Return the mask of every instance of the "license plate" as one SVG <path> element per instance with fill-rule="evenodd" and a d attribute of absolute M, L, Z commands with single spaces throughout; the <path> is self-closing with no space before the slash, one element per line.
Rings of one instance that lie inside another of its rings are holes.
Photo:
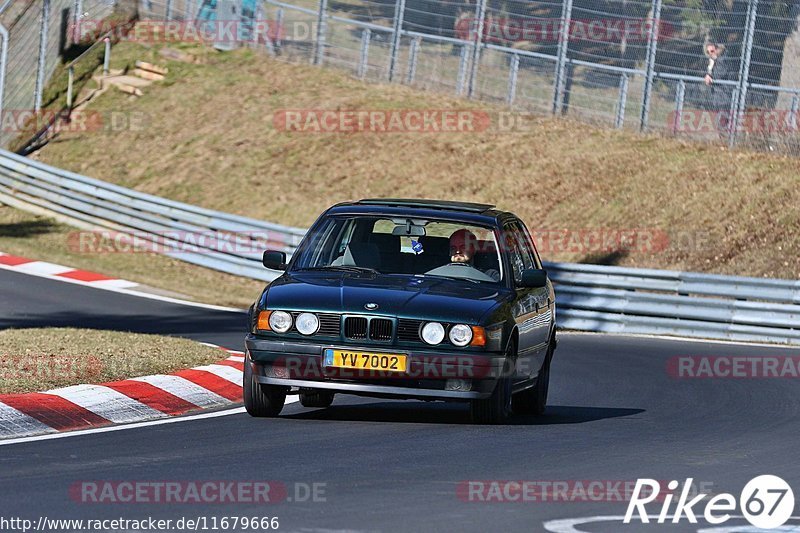
<path fill-rule="evenodd" d="M 324 352 L 324 366 L 328 367 L 369 370 L 374 370 L 396 372 L 405 372 L 407 369 L 407 356 L 400 354 L 373 353 L 353 351 L 326 349 Z"/>

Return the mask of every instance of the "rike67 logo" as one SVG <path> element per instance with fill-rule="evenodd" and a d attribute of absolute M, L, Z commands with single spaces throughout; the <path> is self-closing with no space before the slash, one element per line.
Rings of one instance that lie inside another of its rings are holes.
<path fill-rule="evenodd" d="M 693 524 L 697 523 L 697 515 L 701 513 L 703 518 L 709 523 L 715 525 L 721 524 L 732 518 L 744 517 L 754 527 L 764 529 L 773 529 L 784 525 L 792 516 L 795 504 L 794 494 L 788 483 L 781 478 L 773 475 L 763 475 L 750 480 L 745 486 L 738 499 L 732 494 L 724 493 L 715 495 L 701 504 L 710 494 L 699 494 L 689 499 L 693 478 L 687 478 L 672 512 L 673 497 L 679 487 L 679 482 L 675 480 L 669 482 L 667 488 L 674 494 L 668 494 L 661 504 L 660 513 L 656 516 L 648 514 L 645 505 L 655 501 L 661 491 L 660 483 L 653 479 L 637 479 L 623 522 L 629 524 L 638 514 L 638 520 L 643 523 L 649 523 L 652 518 L 659 524 L 670 522 L 677 525 L 684 518 Z M 737 503 L 741 514 L 737 514 Z"/>

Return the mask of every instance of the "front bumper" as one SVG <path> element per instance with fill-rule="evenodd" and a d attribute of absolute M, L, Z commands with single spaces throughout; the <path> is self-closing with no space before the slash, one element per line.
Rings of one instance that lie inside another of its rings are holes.
<path fill-rule="evenodd" d="M 436 351 L 421 349 L 395 348 L 390 346 L 325 344 L 284 340 L 267 339 L 250 334 L 245 342 L 248 355 L 253 364 L 253 370 L 257 381 L 262 384 L 309 389 L 322 389 L 344 393 L 380 397 L 419 399 L 461 400 L 484 399 L 490 396 L 504 367 L 505 355 L 482 352 Z M 383 372 L 348 369 L 334 369 L 325 367 L 323 363 L 323 351 L 328 348 L 375 353 L 402 354 L 408 356 L 408 368 L 406 372 Z"/>

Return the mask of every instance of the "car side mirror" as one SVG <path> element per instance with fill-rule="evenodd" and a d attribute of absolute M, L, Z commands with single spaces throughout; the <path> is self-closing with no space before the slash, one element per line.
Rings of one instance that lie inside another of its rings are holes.
<path fill-rule="evenodd" d="M 285 271 L 287 266 L 286 261 L 286 252 L 268 250 L 263 253 L 262 263 L 267 269 Z"/>
<path fill-rule="evenodd" d="M 539 269 L 527 269 L 522 272 L 521 286 L 527 288 L 541 288 L 546 286 L 547 282 L 547 274 L 545 270 Z"/>

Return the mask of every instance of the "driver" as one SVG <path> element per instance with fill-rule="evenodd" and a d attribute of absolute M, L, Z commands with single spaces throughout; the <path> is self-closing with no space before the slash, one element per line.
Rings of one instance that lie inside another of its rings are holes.
<path fill-rule="evenodd" d="M 456 231 L 451 235 L 449 240 L 450 254 L 450 261 L 453 263 L 459 263 L 473 266 L 473 258 L 477 247 L 478 239 L 472 232 L 466 229 L 461 229 Z M 498 271 L 493 269 L 489 269 L 485 271 L 481 271 L 493 278 L 495 281 L 499 281 L 500 275 Z"/>

